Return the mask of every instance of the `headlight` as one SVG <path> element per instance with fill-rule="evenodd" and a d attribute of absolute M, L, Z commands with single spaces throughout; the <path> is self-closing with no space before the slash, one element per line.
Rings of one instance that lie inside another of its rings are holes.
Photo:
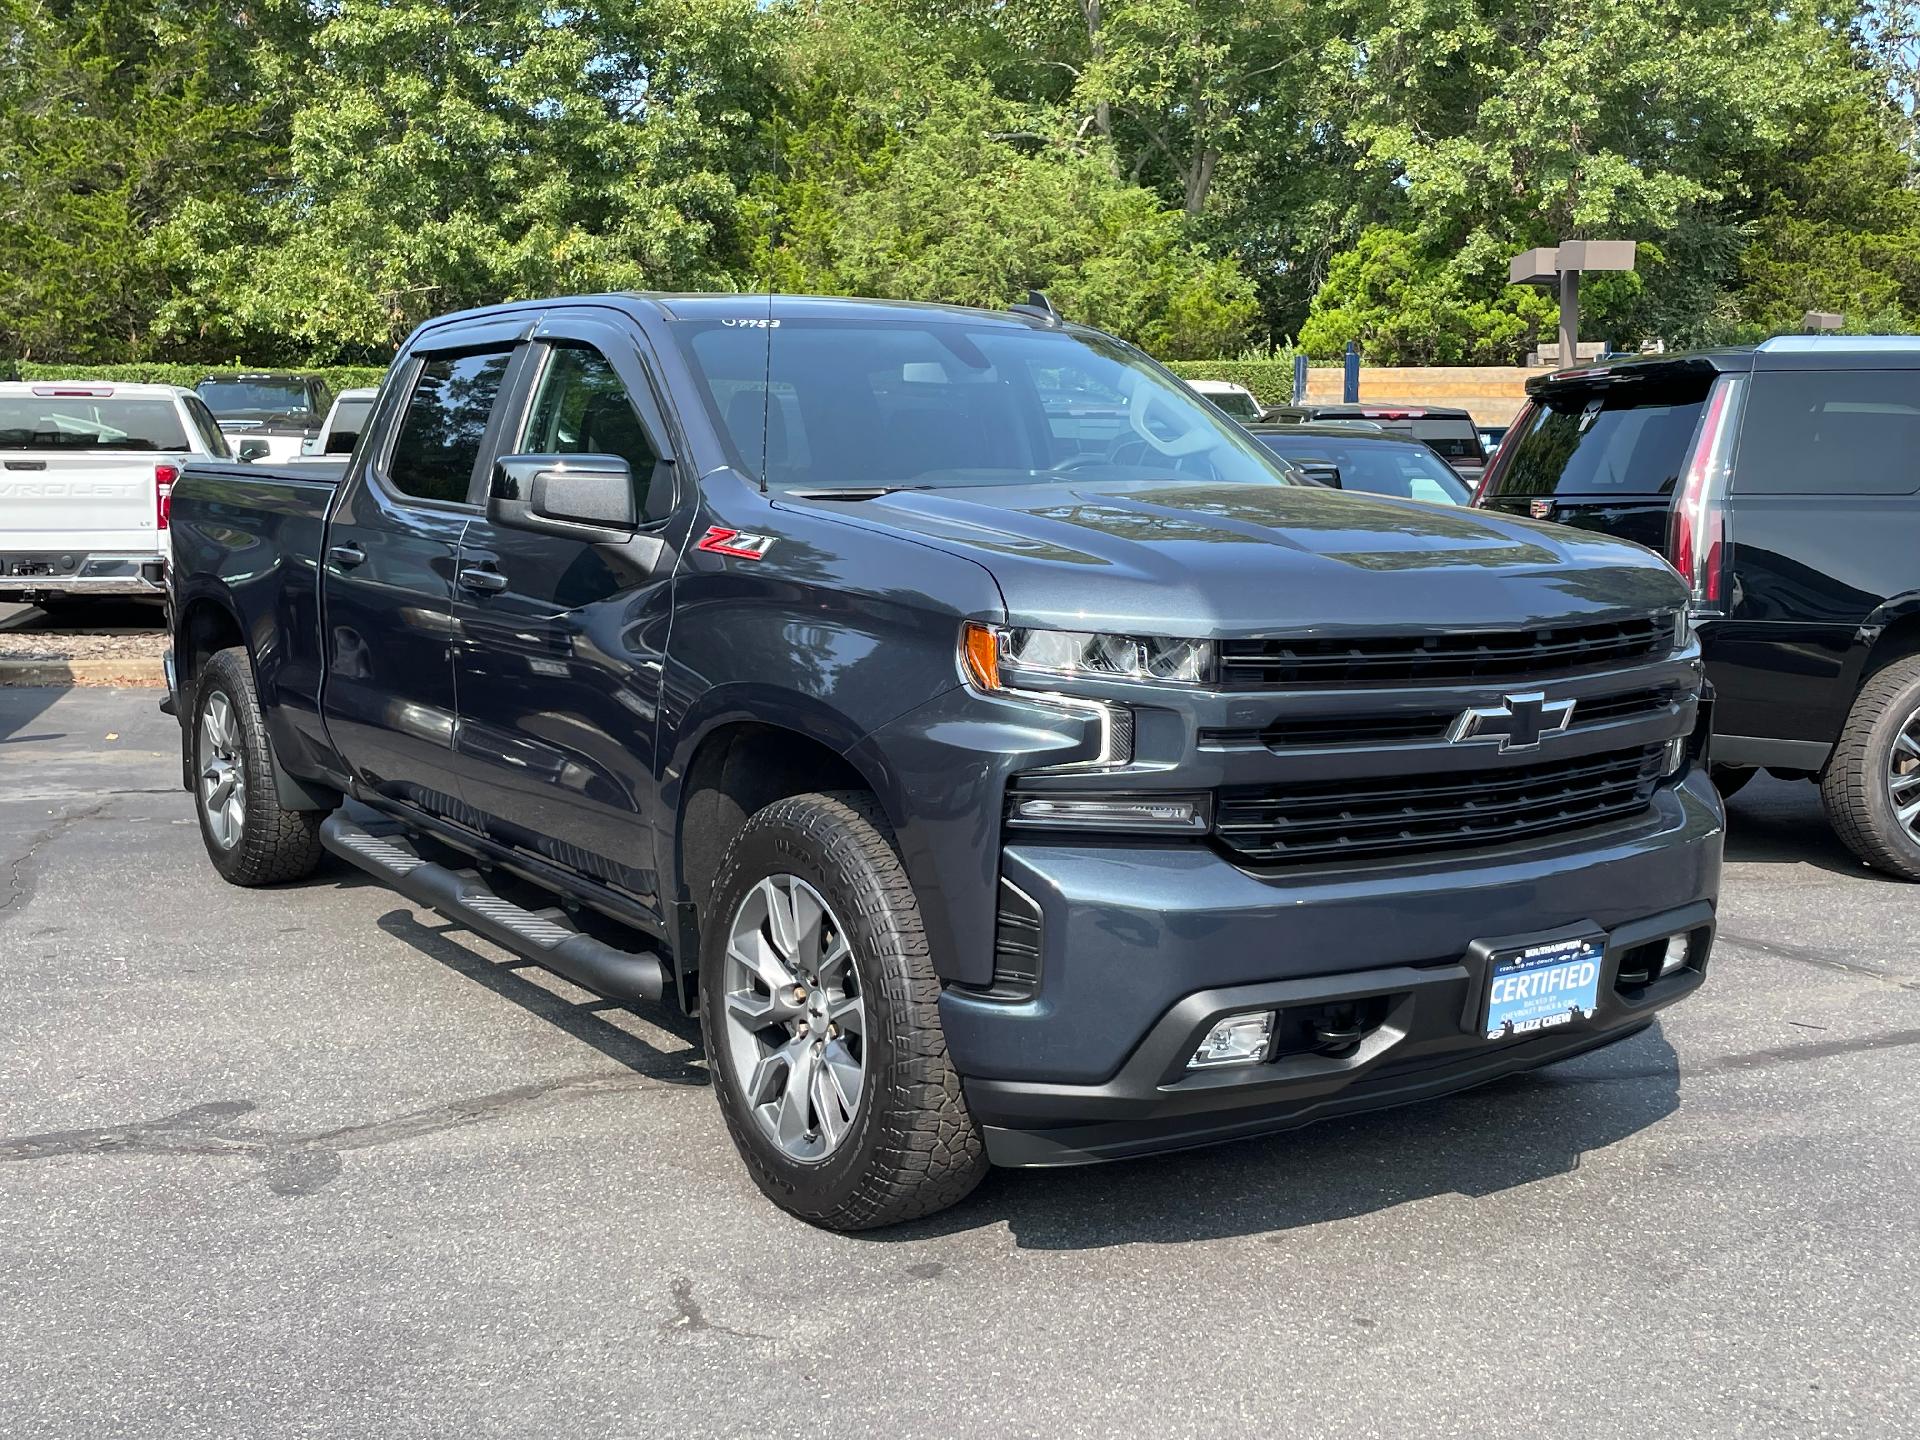
<path fill-rule="evenodd" d="M 1214 672 L 1212 642 L 1181 638 L 1147 637 L 992 626 L 970 622 L 962 628 L 962 661 L 968 677 L 983 690 L 995 691 L 1012 687 L 1044 690 L 1062 678 L 1107 679 L 1166 684 L 1196 685 L 1208 681 Z"/>

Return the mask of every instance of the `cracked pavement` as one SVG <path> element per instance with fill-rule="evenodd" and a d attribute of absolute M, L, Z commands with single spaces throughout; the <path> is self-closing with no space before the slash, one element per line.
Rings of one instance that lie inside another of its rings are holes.
<path fill-rule="evenodd" d="M 1648 1033 L 1597 1055 L 1440 1102 L 1186 1156 L 1082 1171 L 996 1175 L 956 1213 L 875 1237 L 829 1237 L 786 1218 L 760 1198 L 731 1153 L 686 1022 L 599 1003 L 338 867 L 281 891 L 234 891 L 207 866 L 177 770 L 175 729 L 150 691 L 0 689 L 0 1434 L 4 1436 L 755 1436 L 831 1426 L 839 1434 L 1041 1436 L 1284 1433 L 1407 1435 L 1920 1435 L 1920 889 L 1872 878 L 1823 829 L 1812 787 L 1759 779 L 1735 800 L 1720 944 L 1707 989 Z"/>

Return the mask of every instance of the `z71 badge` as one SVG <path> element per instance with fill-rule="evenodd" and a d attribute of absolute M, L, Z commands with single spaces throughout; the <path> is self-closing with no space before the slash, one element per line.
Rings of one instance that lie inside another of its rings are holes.
<path fill-rule="evenodd" d="M 712 526 L 697 543 L 695 548 L 701 551 L 756 561 L 764 558 L 777 537 L 744 533 L 730 528 Z"/>

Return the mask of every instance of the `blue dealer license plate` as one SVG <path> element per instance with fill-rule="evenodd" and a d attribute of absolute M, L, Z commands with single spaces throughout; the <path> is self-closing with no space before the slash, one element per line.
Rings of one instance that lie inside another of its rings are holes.
<path fill-rule="evenodd" d="M 1493 954 L 1483 1033 L 1490 1039 L 1542 1030 L 1593 1017 L 1597 1004 L 1604 936 L 1553 941 Z"/>

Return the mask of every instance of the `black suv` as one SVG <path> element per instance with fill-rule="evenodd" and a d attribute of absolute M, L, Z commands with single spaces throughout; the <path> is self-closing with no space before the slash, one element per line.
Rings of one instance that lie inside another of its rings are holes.
<path fill-rule="evenodd" d="M 1920 879 L 1920 423 L 1920 338 L 1794 336 L 1742 349 L 1645 358 L 1557 372 L 1529 382 L 1530 401 L 1491 466 L 1475 502 L 1490 508 L 1612 533 L 1664 552 L 1690 585 L 1710 681 L 1716 690 L 1714 775 L 1729 794 L 1761 767 L 1780 777 L 1817 779 L 1837 834 L 1866 862 L 1903 878 Z"/>

